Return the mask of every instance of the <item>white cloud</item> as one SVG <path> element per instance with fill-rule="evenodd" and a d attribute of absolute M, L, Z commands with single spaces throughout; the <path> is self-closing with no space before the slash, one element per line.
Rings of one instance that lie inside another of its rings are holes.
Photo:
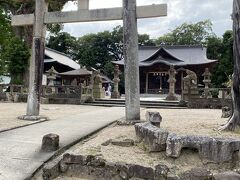
<path fill-rule="evenodd" d="M 230 16 L 232 9 L 232 5 L 231 1 L 227 0 L 137 0 L 137 5 L 144 5 L 155 4 L 168 3 L 168 16 L 166 17 L 148 19 L 138 20 L 139 33 L 145 33 L 150 34 L 152 38 L 158 37 L 166 33 L 185 22 L 191 23 L 189 22 L 195 23 L 203 20 L 210 19 L 213 23 L 213 29 L 216 34 L 220 36 L 227 30 L 232 28 L 232 24 Z M 65 24 L 64 32 L 66 31 L 77 37 L 90 33 L 94 33 L 106 30 L 112 30 L 115 26 L 123 24 L 121 21 L 110 21 L 106 22 L 83 23 L 69 24 Z M 102 8 L 117 7 L 122 7 L 122 0 L 90 0 L 90 9 Z M 69 2 L 64 9 L 66 11 L 77 10 L 77 5 L 72 2 Z"/>

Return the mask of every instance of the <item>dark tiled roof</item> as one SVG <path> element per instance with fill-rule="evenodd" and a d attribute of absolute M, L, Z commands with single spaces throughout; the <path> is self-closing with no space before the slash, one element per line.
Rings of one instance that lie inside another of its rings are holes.
<path fill-rule="evenodd" d="M 80 66 L 77 62 L 73 61 L 70 57 L 65 54 L 60 52 L 46 47 L 45 50 L 45 56 L 44 63 L 50 63 L 57 62 L 57 63 L 62 65 L 67 66 L 73 69 L 79 69 L 80 67 Z"/>
<path fill-rule="evenodd" d="M 211 60 L 207 58 L 206 53 L 206 48 L 200 45 L 190 45 L 192 46 L 186 45 L 182 46 L 178 45 L 180 46 L 159 46 L 139 47 L 138 57 L 139 55 L 139 65 L 142 66 L 149 66 L 153 65 L 157 63 L 162 63 L 167 65 L 184 66 L 189 65 L 193 65 L 208 64 L 216 62 L 216 60 Z M 112 62 L 117 64 L 122 65 L 124 64 L 124 60 L 120 60 L 122 61 L 118 61 Z"/>
<path fill-rule="evenodd" d="M 69 72 L 60 73 L 59 75 L 69 76 L 73 76 L 86 75 L 91 75 L 92 73 L 93 72 L 86 70 L 88 69 L 76 69 L 78 70 L 67 71 Z"/>

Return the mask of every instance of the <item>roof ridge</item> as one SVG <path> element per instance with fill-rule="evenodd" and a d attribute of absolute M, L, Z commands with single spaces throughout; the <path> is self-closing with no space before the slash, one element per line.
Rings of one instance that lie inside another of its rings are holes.
<path fill-rule="evenodd" d="M 50 51 L 52 51 L 61 55 L 63 55 L 71 59 L 70 55 L 68 55 L 64 53 L 51 48 L 47 47 L 44 48 Z M 74 61 L 73 58 L 72 60 Z"/>
<path fill-rule="evenodd" d="M 139 46 L 139 49 L 150 48 L 172 48 L 170 47 L 175 48 L 190 48 L 188 47 L 197 48 L 201 48 L 205 47 L 201 44 L 194 44 L 196 45 L 192 44 L 194 45 L 163 45 L 149 46 Z"/>

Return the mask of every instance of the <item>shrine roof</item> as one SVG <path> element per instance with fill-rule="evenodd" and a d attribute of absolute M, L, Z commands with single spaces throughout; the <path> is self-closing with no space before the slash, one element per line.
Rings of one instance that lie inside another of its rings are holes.
<path fill-rule="evenodd" d="M 168 46 L 164 45 L 162 46 L 143 46 L 139 47 L 138 55 L 139 57 L 139 66 L 142 67 L 147 66 L 151 66 L 158 63 L 162 63 L 168 65 L 183 66 L 190 65 L 194 65 L 209 64 L 214 63 L 218 60 L 211 60 L 207 58 L 206 53 L 206 48 L 201 45 L 170 45 Z M 114 61 L 113 63 L 121 65 L 124 65 L 124 60 L 120 60 L 122 61 Z"/>
<path fill-rule="evenodd" d="M 77 70 L 75 69 L 80 69 L 80 65 L 65 54 L 60 52 L 46 47 L 45 50 L 45 56 L 44 63 L 47 63 L 56 62 L 65 66 L 67 66 L 71 68 Z"/>
<path fill-rule="evenodd" d="M 81 76 L 86 75 L 92 75 L 92 72 L 87 70 L 88 69 L 83 68 L 81 69 L 79 69 L 66 72 L 62 73 L 59 73 L 59 75 L 70 76 L 80 76 L 83 75 Z"/>

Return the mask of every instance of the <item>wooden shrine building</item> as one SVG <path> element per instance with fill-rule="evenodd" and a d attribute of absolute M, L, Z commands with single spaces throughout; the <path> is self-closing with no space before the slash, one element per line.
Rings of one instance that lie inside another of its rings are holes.
<path fill-rule="evenodd" d="M 202 84 L 202 79 L 203 81 L 202 75 L 206 68 L 212 69 L 213 65 L 218 61 L 216 60 L 211 60 L 207 58 L 206 53 L 206 48 L 201 45 L 181 46 L 172 45 L 170 46 L 159 46 L 139 47 L 139 51 L 138 54 L 139 58 L 140 78 L 140 89 L 141 93 L 147 93 L 151 94 L 160 93 L 167 93 L 169 87 L 168 82 L 168 72 L 172 64 L 177 71 L 176 80 L 176 87 L 175 91 L 180 94 L 183 87 L 183 78 L 186 74 L 184 70 L 188 69 L 195 72 L 198 77 L 198 84 Z M 112 63 L 118 64 L 123 71 L 124 65 L 124 60 L 116 61 Z"/>

